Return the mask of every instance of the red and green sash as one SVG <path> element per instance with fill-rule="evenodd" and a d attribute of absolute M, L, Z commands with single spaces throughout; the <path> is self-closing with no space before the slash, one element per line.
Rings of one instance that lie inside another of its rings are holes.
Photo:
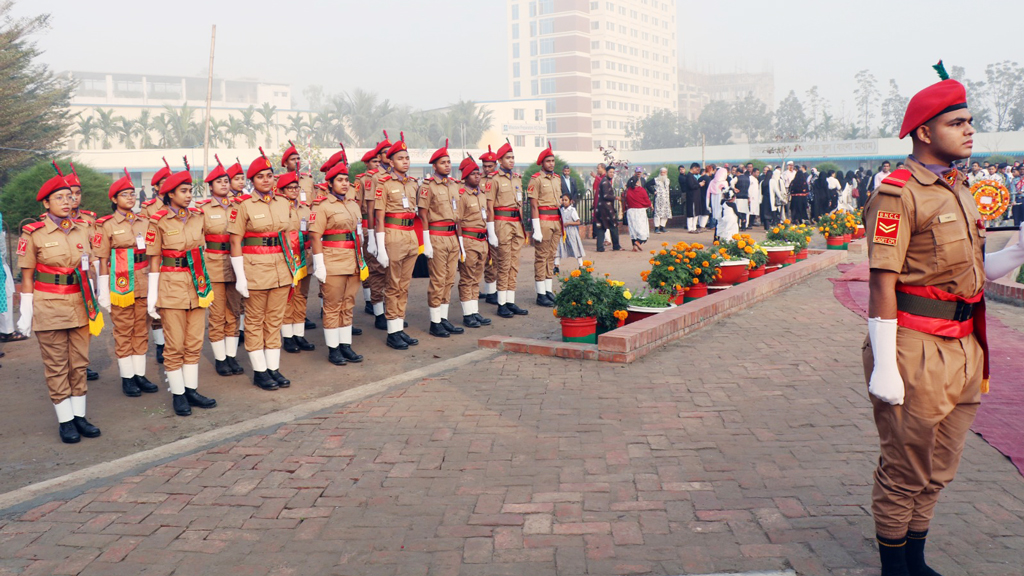
<path fill-rule="evenodd" d="M 75 268 L 75 275 L 79 278 L 80 291 L 89 321 L 89 331 L 92 336 L 98 336 L 101 332 L 104 325 L 103 315 L 98 309 L 97 303 L 91 286 L 88 274 L 83 274 L 79 268 Z"/>
<path fill-rule="evenodd" d="M 135 259 L 134 248 L 130 248 L 114 249 L 111 254 L 110 293 L 111 305 L 122 307 L 131 307 L 135 301 Z"/>
<path fill-rule="evenodd" d="M 360 244 L 361 244 L 361 234 L 353 233 L 352 235 L 355 240 L 355 248 L 357 264 L 359 271 L 360 281 L 366 281 L 369 274 L 368 267 L 365 261 Z"/>
<path fill-rule="evenodd" d="M 209 307 L 214 300 L 214 296 L 205 264 L 205 256 L 203 247 L 198 247 L 185 252 L 189 268 L 199 301 L 199 306 L 203 308 Z"/>
<path fill-rule="evenodd" d="M 292 276 L 292 285 L 297 286 L 302 279 L 306 277 L 307 273 L 307 269 L 304 262 L 304 250 L 301 250 L 301 237 L 299 233 L 292 231 L 295 235 L 288 238 L 285 237 L 285 231 L 280 231 L 278 236 L 289 272 Z M 299 252 L 303 254 L 295 254 Z"/>

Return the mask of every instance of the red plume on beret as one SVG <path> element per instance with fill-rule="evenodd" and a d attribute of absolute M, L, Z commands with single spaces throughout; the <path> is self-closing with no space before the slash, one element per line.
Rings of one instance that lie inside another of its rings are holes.
<path fill-rule="evenodd" d="M 435 151 L 430 158 L 429 163 L 432 164 L 444 157 L 449 156 L 448 147 L 449 141 L 446 137 L 445 145 L 441 148 Z"/>
<path fill-rule="evenodd" d="M 967 108 L 966 89 L 960 82 L 948 78 L 941 60 L 933 67 L 938 71 L 941 81 L 922 90 L 913 96 L 908 104 L 899 135 L 901 139 L 932 119 L 942 114 L 956 110 Z"/>
<path fill-rule="evenodd" d="M 208 174 L 204 181 L 207 183 L 211 183 L 218 178 L 228 176 L 227 172 L 223 166 L 217 155 L 215 153 L 215 158 L 217 162 L 217 166 Z"/>
<path fill-rule="evenodd" d="M 495 161 L 499 160 L 507 154 L 513 152 L 510 142 L 506 138 L 506 143 L 501 146 L 495 154 Z"/>
<path fill-rule="evenodd" d="M 490 145 L 488 145 L 488 151 L 482 154 L 481 154 L 479 158 L 481 162 L 496 162 L 497 158 L 492 150 Z"/>
<path fill-rule="evenodd" d="M 267 170 L 273 171 L 272 166 L 261 146 L 260 148 L 259 146 L 260 156 L 253 160 L 251 164 L 250 164 L 246 173 L 246 177 L 251 180 L 260 172 Z"/>
<path fill-rule="evenodd" d="M 478 165 L 471 156 L 467 156 L 460 164 L 459 168 L 461 172 L 462 178 L 463 180 L 470 174 L 475 170 L 479 169 Z"/>
<path fill-rule="evenodd" d="M 404 138 L 404 131 L 400 133 L 400 140 L 396 142 L 389 148 L 387 153 L 387 157 L 390 158 L 396 154 L 401 151 L 407 151 L 407 147 Z"/>
<path fill-rule="evenodd" d="M 124 177 L 113 182 L 108 191 L 108 195 L 111 200 L 119 193 L 126 190 L 130 190 L 134 191 L 135 187 L 127 170 L 127 168 L 124 168 Z"/>
<path fill-rule="evenodd" d="M 154 175 L 151 180 L 151 186 L 157 186 L 161 180 L 171 175 L 171 170 L 167 162 L 165 157 L 162 159 L 165 166 L 157 171 Z"/>
<path fill-rule="evenodd" d="M 71 170 L 71 174 L 66 175 L 65 178 L 69 186 L 75 186 L 82 187 L 73 162 L 69 162 Z"/>

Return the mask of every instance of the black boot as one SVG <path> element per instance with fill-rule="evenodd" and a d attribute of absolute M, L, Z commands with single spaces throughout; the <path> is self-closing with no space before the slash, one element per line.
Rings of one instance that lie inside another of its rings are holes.
<path fill-rule="evenodd" d="M 88 422 L 85 417 L 75 416 L 72 421 L 79 434 L 87 438 L 95 438 L 101 435 L 100 429 Z"/>
<path fill-rule="evenodd" d="M 192 412 L 190 405 L 184 394 L 172 394 L 172 404 L 175 414 L 179 416 L 190 416 Z"/>
<path fill-rule="evenodd" d="M 88 381 L 93 381 L 98 380 L 99 376 L 99 374 L 88 367 L 86 368 L 87 380 Z"/>
<path fill-rule="evenodd" d="M 129 397 L 137 397 L 141 396 L 141 392 L 136 383 L 133 376 L 133 378 L 121 378 L 122 382 L 122 390 L 124 394 Z"/>
<path fill-rule="evenodd" d="M 140 375 L 133 376 L 133 378 L 137 387 L 138 387 L 141 392 L 146 393 L 155 393 L 159 391 L 159 387 L 155 384 L 150 381 L 144 376 Z"/>
<path fill-rule="evenodd" d="M 512 318 L 515 314 L 510 310 L 508 308 L 507 304 L 502 304 L 498 306 L 497 313 L 499 317 L 504 318 Z"/>
<path fill-rule="evenodd" d="M 156 360 L 158 364 L 163 364 L 164 360 L 164 345 L 157 344 L 156 347 Z"/>
<path fill-rule="evenodd" d="M 233 370 L 227 360 L 215 360 L 215 370 L 218 375 L 223 376 L 231 376 L 234 374 Z"/>
<path fill-rule="evenodd" d="M 269 375 L 268 371 L 254 371 L 254 385 L 264 390 L 277 390 L 279 387 L 275 380 Z"/>
<path fill-rule="evenodd" d="M 429 334 L 436 337 L 448 338 L 450 335 L 448 331 L 439 323 L 430 322 Z"/>
<path fill-rule="evenodd" d="M 217 404 L 216 400 L 211 398 L 206 397 L 200 394 L 194 389 L 186 388 L 184 395 L 189 405 L 204 409 L 214 408 Z"/>
<path fill-rule="evenodd" d="M 268 374 L 275 382 L 280 388 L 286 388 L 290 387 L 291 382 L 280 373 L 279 370 L 272 370 L 268 369 Z"/>
<path fill-rule="evenodd" d="M 491 319 L 483 317 L 478 313 L 474 313 L 473 316 L 480 324 L 482 326 L 490 325 L 492 323 Z"/>
<path fill-rule="evenodd" d="M 305 351 L 314 351 L 316 346 L 306 340 L 303 336 L 296 336 L 292 339 L 297 345 L 300 350 Z"/>
<path fill-rule="evenodd" d="M 349 344 L 340 344 L 339 348 L 342 355 L 348 362 L 359 363 L 363 361 L 363 356 L 355 353 Z"/>
<path fill-rule="evenodd" d="M 299 353 L 300 351 L 299 346 L 294 337 L 283 337 L 282 340 L 282 346 L 283 350 L 287 353 Z"/>
<path fill-rule="evenodd" d="M 363 332 L 362 329 L 357 327 L 353 327 L 352 329 L 352 333 L 355 337 L 356 336 L 362 335 Z"/>
<path fill-rule="evenodd" d="M 380 314 L 375 317 L 374 327 L 379 330 L 387 330 L 387 321 L 384 314 Z"/>
<path fill-rule="evenodd" d="M 481 326 L 480 322 L 476 318 L 473 314 L 463 316 L 463 322 L 464 326 L 471 328 L 480 328 Z"/>
<path fill-rule="evenodd" d="M 485 300 L 486 303 L 494 305 L 499 305 L 497 294 L 498 293 L 493 293 L 486 295 Z"/>
<path fill-rule="evenodd" d="M 895 539 L 889 539 L 876 535 L 881 562 L 881 576 L 909 576 L 906 557 L 906 550 L 907 538 Z"/>
<path fill-rule="evenodd" d="M 442 327 L 447 331 L 452 334 L 460 334 L 464 333 L 464 328 L 454 326 L 447 318 L 442 318 L 441 323 Z"/>
<path fill-rule="evenodd" d="M 512 303 L 506 303 L 506 308 L 510 311 L 515 315 L 528 315 L 530 311 L 520 308 L 516 304 Z"/>
<path fill-rule="evenodd" d="M 405 343 L 410 346 L 415 346 L 419 344 L 419 340 L 411 337 L 403 331 L 398 332 L 398 333 Z"/>
<path fill-rule="evenodd" d="M 64 422 L 59 424 L 59 435 L 62 442 L 70 444 L 79 442 L 81 438 L 73 420 L 72 421 Z"/>
<path fill-rule="evenodd" d="M 329 362 L 335 365 L 340 366 L 346 365 L 347 361 L 341 353 L 339 347 L 328 347 L 329 352 L 328 357 Z"/>
<path fill-rule="evenodd" d="M 316 329 L 317 325 L 313 322 L 308 319 L 309 318 L 304 318 L 304 328 L 308 330 Z"/>
<path fill-rule="evenodd" d="M 370 315 L 374 315 L 373 309 L 373 305 L 369 302 L 366 302 L 365 306 L 364 307 L 364 311 L 365 313 Z"/>
<path fill-rule="evenodd" d="M 548 291 L 546 294 L 547 298 L 553 303 L 555 302 L 555 295 L 553 292 Z"/>
<path fill-rule="evenodd" d="M 553 299 L 549 299 L 546 294 L 538 294 L 536 298 L 536 304 L 539 306 L 551 308 L 555 306 L 555 303 Z"/>
<path fill-rule="evenodd" d="M 401 336 L 399 331 L 395 333 L 389 333 L 386 342 L 387 346 L 397 350 L 407 350 L 409 346 Z"/>
<path fill-rule="evenodd" d="M 553 271 L 554 274 L 559 274 L 559 268 L 558 266 L 554 266 Z"/>
<path fill-rule="evenodd" d="M 239 375 L 244 373 L 244 369 L 239 365 L 235 357 L 231 356 L 227 356 L 226 361 L 230 367 L 234 375 Z"/>
<path fill-rule="evenodd" d="M 924 551 L 928 530 L 919 532 L 909 531 L 907 535 L 907 540 L 905 556 L 908 569 L 910 576 L 942 576 L 926 564 L 924 556 Z"/>

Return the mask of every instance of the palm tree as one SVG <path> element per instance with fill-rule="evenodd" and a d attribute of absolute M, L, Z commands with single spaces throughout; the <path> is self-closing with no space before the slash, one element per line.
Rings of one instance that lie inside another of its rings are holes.
<path fill-rule="evenodd" d="M 96 108 L 97 118 L 97 128 L 102 135 L 101 140 L 101 145 L 103 149 L 111 149 L 111 138 L 117 137 L 119 133 L 118 126 L 118 117 L 114 117 L 114 109 L 109 109 L 105 110 L 101 108 Z"/>
<path fill-rule="evenodd" d="M 271 132 L 276 130 L 280 125 L 276 123 L 275 118 L 277 111 L 277 107 L 264 102 L 261 109 L 257 109 L 257 112 L 262 116 L 264 121 L 261 128 L 265 135 L 265 145 L 269 148 L 271 145 Z"/>
<path fill-rule="evenodd" d="M 477 105 L 472 101 L 461 101 L 451 106 L 446 114 L 453 146 L 468 148 L 475 147 L 482 136 L 493 125 L 493 111 Z M 461 138 L 465 135 L 465 141 Z"/>
<path fill-rule="evenodd" d="M 322 111 L 317 113 L 310 118 L 309 127 L 314 143 L 319 146 L 331 146 L 334 132 L 335 119 L 331 113 L 327 111 Z M 340 140 L 347 141 L 347 137 Z"/>
<path fill-rule="evenodd" d="M 296 114 L 287 116 L 289 123 L 287 126 L 288 133 L 292 133 L 297 140 L 303 140 L 307 134 L 308 135 L 310 126 L 309 123 L 302 113 L 298 112 Z"/>
<path fill-rule="evenodd" d="M 255 131 L 247 126 L 243 120 L 231 115 L 229 118 L 226 133 L 229 136 L 232 147 L 237 146 L 237 138 L 244 136 L 248 147 L 251 148 L 255 147 Z"/>
<path fill-rule="evenodd" d="M 250 105 L 247 109 L 240 111 L 241 115 L 241 121 L 244 127 L 248 145 L 249 148 L 254 148 L 256 144 L 255 136 L 261 131 L 260 127 L 255 118 L 256 110 L 254 106 Z"/>
<path fill-rule="evenodd" d="M 154 148 L 154 143 L 152 137 L 151 131 L 153 127 L 150 110 L 148 109 L 143 109 L 135 121 L 137 126 L 137 133 L 140 137 L 139 148 Z"/>
<path fill-rule="evenodd" d="M 368 146 L 379 140 L 386 120 L 398 110 L 390 104 L 389 99 L 379 103 L 377 94 L 357 88 L 351 93 L 344 94 L 341 98 L 341 102 L 335 104 L 336 109 L 341 109 L 344 113 L 356 144 L 362 146 Z"/>
<path fill-rule="evenodd" d="M 187 102 L 182 105 L 180 109 L 176 109 L 169 105 L 165 105 L 166 112 L 168 116 L 168 122 L 171 132 L 172 137 L 171 147 L 176 147 L 189 148 L 201 146 L 203 142 L 203 135 L 201 134 L 199 126 L 193 119 L 196 110 L 190 107 Z"/>
<path fill-rule="evenodd" d="M 152 128 L 159 136 L 158 147 L 163 148 L 168 148 L 172 147 L 172 141 L 174 137 L 171 126 L 171 123 L 166 113 L 162 113 L 153 119 Z"/>
<path fill-rule="evenodd" d="M 230 124 L 228 120 L 221 120 L 211 119 L 210 124 L 210 146 L 217 146 L 221 143 L 230 143 L 230 139 L 227 132 Z"/>
<path fill-rule="evenodd" d="M 79 118 L 74 134 L 81 137 L 81 146 L 84 148 L 88 148 L 97 135 L 98 127 L 95 121 L 94 117 L 90 116 L 83 119 Z"/>
<path fill-rule="evenodd" d="M 133 138 L 136 134 L 138 130 L 138 124 L 134 121 L 119 115 L 117 125 L 118 136 L 119 142 L 124 144 L 126 149 L 135 149 Z"/>

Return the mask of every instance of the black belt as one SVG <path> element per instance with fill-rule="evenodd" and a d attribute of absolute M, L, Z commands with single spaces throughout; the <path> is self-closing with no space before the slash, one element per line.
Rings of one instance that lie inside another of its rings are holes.
<path fill-rule="evenodd" d="M 898 291 L 896 291 L 897 310 L 914 315 L 958 322 L 964 322 L 973 318 L 974 304 L 960 301 L 949 301 L 937 300 Z"/>
<path fill-rule="evenodd" d="M 189 266 L 187 257 L 174 257 L 162 256 L 162 266 L 165 267 L 188 268 Z"/>

